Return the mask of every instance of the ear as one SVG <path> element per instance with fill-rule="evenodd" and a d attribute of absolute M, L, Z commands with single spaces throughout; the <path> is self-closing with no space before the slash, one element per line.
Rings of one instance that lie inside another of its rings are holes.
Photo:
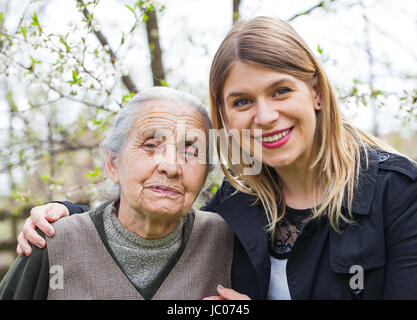
<path fill-rule="evenodd" d="M 108 174 L 110 178 L 114 183 L 119 184 L 119 180 L 118 176 L 117 171 L 116 159 L 110 156 L 109 153 L 106 153 L 106 167 Z"/>
<path fill-rule="evenodd" d="M 317 77 L 316 77 L 312 85 L 313 103 L 314 109 L 317 110 L 321 110 L 322 108 L 321 95 L 321 91 L 319 83 Z"/>
<path fill-rule="evenodd" d="M 317 111 L 322 109 L 322 105 L 321 98 L 319 95 L 315 95 L 317 96 L 315 97 L 313 105 L 314 105 L 314 109 Z"/>

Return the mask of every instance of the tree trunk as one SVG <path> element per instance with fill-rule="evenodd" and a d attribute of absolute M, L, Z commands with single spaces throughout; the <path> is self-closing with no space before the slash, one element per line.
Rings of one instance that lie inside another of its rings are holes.
<path fill-rule="evenodd" d="M 163 66 L 162 57 L 162 53 L 159 40 L 159 32 L 156 12 L 155 8 L 145 13 L 148 17 L 145 23 L 148 42 L 149 51 L 151 59 L 151 69 L 153 77 L 153 82 L 154 86 L 159 86 L 164 85 L 165 81 L 165 74 Z"/>
<path fill-rule="evenodd" d="M 241 0 L 233 0 L 233 15 L 232 20 L 234 25 L 239 20 L 240 16 L 240 6 Z"/>

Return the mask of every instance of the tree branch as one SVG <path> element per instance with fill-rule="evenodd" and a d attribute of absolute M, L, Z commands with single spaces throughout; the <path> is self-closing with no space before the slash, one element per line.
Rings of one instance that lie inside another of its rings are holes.
<path fill-rule="evenodd" d="M 107 46 L 108 50 L 111 60 L 112 65 L 115 66 L 115 61 L 116 63 L 117 58 L 115 54 L 111 48 L 106 38 L 102 33 L 101 31 L 92 30 L 103 48 Z M 124 85 L 129 91 L 130 93 L 134 93 L 138 92 L 137 88 L 132 80 L 129 75 L 123 75 L 121 78 Z M 85 18 L 89 21 L 90 21 L 91 14 L 89 12 L 86 6 L 82 0 L 76 0 L 79 5 L 83 8 L 82 12 Z"/>
<path fill-rule="evenodd" d="M 289 22 L 301 16 L 309 14 L 313 11 L 318 8 L 322 8 L 325 6 L 326 2 L 333 2 L 336 0 L 329 0 L 325 1 L 321 1 L 317 4 L 310 8 L 302 12 L 298 13 L 294 15 L 288 19 L 287 18 L 287 22 Z"/>
<path fill-rule="evenodd" d="M 49 150 L 48 152 L 51 156 L 72 151 L 87 150 L 91 150 L 96 148 L 100 145 L 98 144 L 94 144 L 90 146 L 86 145 L 82 145 L 76 146 L 68 144 L 66 144 L 64 148 L 57 149 L 53 150 Z M 11 169 L 17 167 L 24 165 L 29 160 L 38 160 L 44 157 L 43 153 L 38 155 L 34 156 L 29 159 L 22 159 L 15 163 L 11 163 L 6 166 L 2 168 L 0 168 L 0 173 L 2 173 L 6 172 Z"/>

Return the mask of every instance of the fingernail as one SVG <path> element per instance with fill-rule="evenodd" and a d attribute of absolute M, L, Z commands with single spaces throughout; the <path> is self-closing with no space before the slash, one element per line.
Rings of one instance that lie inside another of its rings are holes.
<path fill-rule="evenodd" d="M 218 284 L 217 287 L 218 289 L 223 290 L 224 288 L 222 285 Z"/>
<path fill-rule="evenodd" d="M 38 240 L 38 245 L 41 246 L 43 246 L 43 242 L 41 239 L 39 242 Z"/>
<path fill-rule="evenodd" d="M 28 255 L 29 251 L 29 249 L 25 249 L 24 251 L 25 255 Z"/>
<path fill-rule="evenodd" d="M 49 235 L 47 236 L 52 236 L 53 232 L 53 230 L 52 229 L 48 229 L 47 233 Z"/>

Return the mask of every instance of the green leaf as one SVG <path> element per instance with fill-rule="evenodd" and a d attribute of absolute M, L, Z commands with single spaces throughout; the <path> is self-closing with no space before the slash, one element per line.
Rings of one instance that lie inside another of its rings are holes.
<path fill-rule="evenodd" d="M 101 176 L 101 172 L 99 168 L 97 166 L 94 171 L 90 171 L 89 173 L 85 174 L 85 177 L 90 178 L 96 178 Z"/>
<path fill-rule="evenodd" d="M 43 175 L 42 177 L 42 181 L 43 180 L 48 182 L 51 181 L 51 177 L 48 175 Z"/>
<path fill-rule="evenodd" d="M 135 7 L 140 8 L 142 7 L 143 2 L 144 1 L 140 0 L 135 3 Z"/>
<path fill-rule="evenodd" d="M 210 191 L 211 191 L 212 194 L 214 194 L 218 191 L 218 187 L 215 185 L 213 185 Z"/>
<path fill-rule="evenodd" d="M 18 201 L 24 201 L 25 199 L 25 197 L 23 193 L 16 191 L 14 191 L 10 194 L 11 198 L 12 198 Z"/>
<path fill-rule="evenodd" d="M 321 45 L 318 45 L 317 50 L 321 55 L 323 53 L 323 49 L 319 46 Z"/>
<path fill-rule="evenodd" d="M 67 83 L 74 84 L 78 84 L 80 87 L 81 85 L 82 80 L 80 76 L 78 76 L 78 72 L 77 70 L 73 70 L 72 73 L 72 80 L 67 81 Z"/>
<path fill-rule="evenodd" d="M 6 99 L 9 105 L 12 112 L 14 112 L 18 111 L 18 108 L 13 97 L 13 95 L 12 91 L 8 91 L 6 94 Z"/>
<path fill-rule="evenodd" d="M 64 44 L 65 47 L 67 52 L 71 51 L 70 50 L 70 47 L 66 41 L 66 37 L 65 39 L 61 34 L 59 38 L 60 43 Z"/>
<path fill-rule="evenodd" d="M 22 26 L 21 25 L 20 30 L 21 34 L 23 35 L 26 40 L 27 36 L 26 31 L 27 33 L 27 28 Z"/>
<path fill-rule="evenodd" d="M 127 103 L 130 99 L 131 98 L 136 94 L 134 93 L 127 93 L 129 94 L 125 94 L 122 99 L 122 103 Z"/>
<path fill-rule="evenodd" d="M 4 20 L 4 13 L 2 12 L 0 12 L 0 22 L 1 24 Z"/>
<path fill-rule="evenodd" d="M 32 64 L 32 66 L 36 64 L 38 64 L 42 63 L 42 61 L 34 59 L 31 55 L 30 57 Z"/>
<path fill-rule="evenodd" d="M 155 8 L 153 4 L 152 3 L 148 6 L 147 11 L 147 12 L 151 12 L 151 11 L 155 10 Z"/>
<path fill-rule="evenodd" d="M 42 32 L 42 29 L 37 16 L 36 12 L 35 11 L 32 17 L 32 21 L 31 25 L 39 27 L 38 28 L 39 32 Z"/>
<path fill-rule="evenodd" d="M 130 5 L 125 5 L 125 7 L 129 9 L 134 15 L 135 13 L 134 9 L 129 6 Z"/>
<path fill-rule="evenodd" d="M 146 22 L 149 18 L 149 16 L 145 13 L 144 13 L 142 18 L 142 22 Z"/>
<path fill-rule="evenodd" d="M 163 79 L 161 79 L 159 80 L 161 85 L 165 87 L 168 87 L 169 86 L 167 82 Z"/>
<path fill-rule="evenodd" d="M 38 26 L 39 24 L 38 18 L 36 13 L 35 11 L 32 17 L 32 21 L 31 25 Z"/>

